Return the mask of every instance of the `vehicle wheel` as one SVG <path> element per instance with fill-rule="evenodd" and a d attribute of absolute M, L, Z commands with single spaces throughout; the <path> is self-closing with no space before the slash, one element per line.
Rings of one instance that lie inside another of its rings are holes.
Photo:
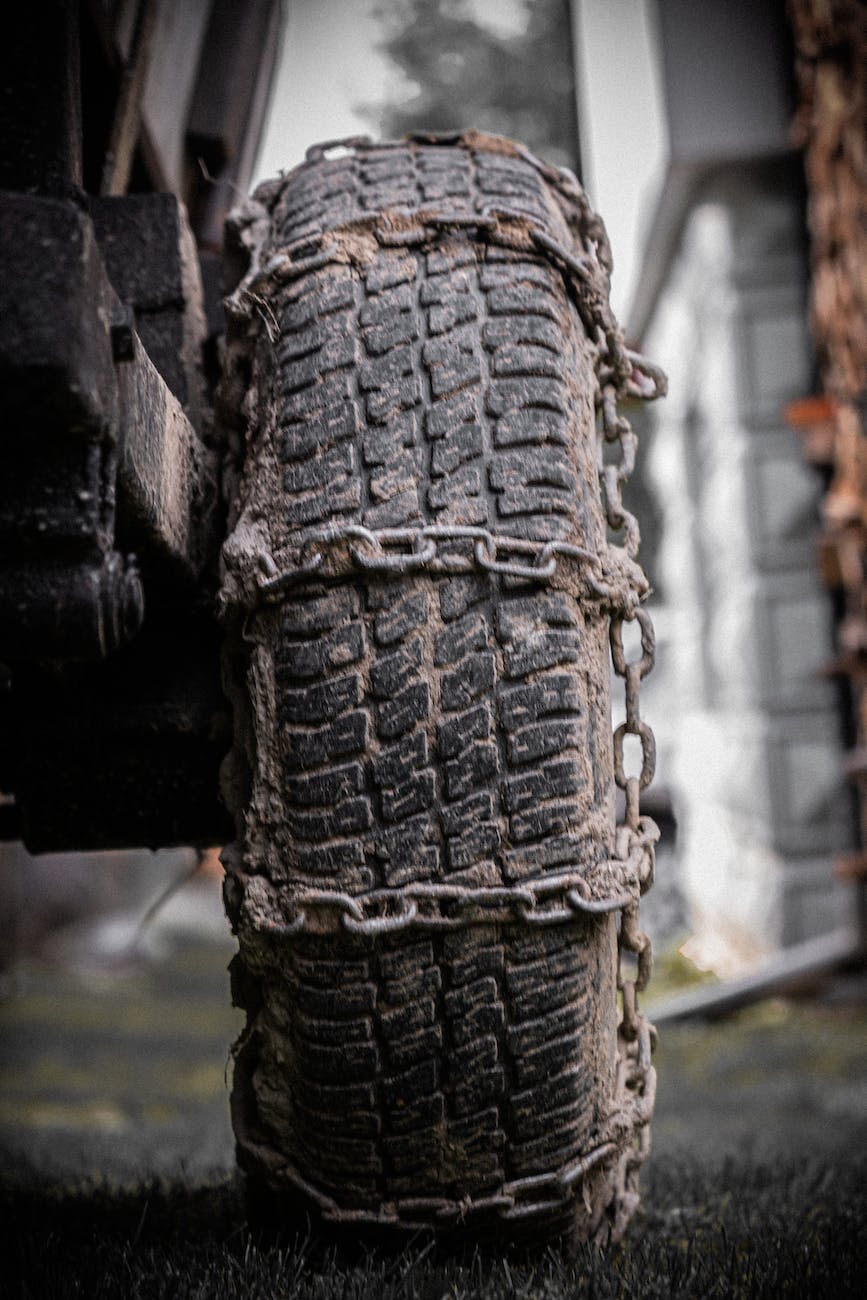
<path fill-rule="evenodd" d="M 260 1185 L 299 1199 L 335 1223 L 451 1233 L 603 1236 L 621 1231 L 633 1208 L 653 1096 L 650 1036 L 629 980 L 618 1012 L 618 949 L 632 948 L 645 981 L 650 950 L 637 928 L 637 895 L 650 878 L 655 827 L 638 813 L 637 788 L 649 778 L 651 739 L 633 704 L 625 729 L 640 737 L 646 758 L 640 779 L 622 774 L 623 733 L 612 745 L 608 625 L 615 623 L 615 664 L 635 687 L 649 665 L 650 626 L 640 614 L 644 653 L 639 666 L 623 664 L 618 630 L 647 588 L 632 554 L 638 537 L 618 498 L 632 437 L 613 400 L 625 391 L 649 395 L 656 377 L 625 351 L 608 309 L 606 237 L 573 177 L 549 169 L 509 142 L 472 133 L 378 146 L 359 140 L 312 150 L 304 166 L 261 189 L 235 217 L 230 244 L 243 275 L 227 302 L 229 329 L 220 415 L 234 445 L 223 589 L 226 681 L 234 712 L 234 748 L 225 765 L 224 789 L 237 821 L 237 841 L 225 851 L 227 909 L 239 941 L 233 990 L 248 1019 L 234 1061 L 233 1118 L 241 1164 Z M 597 468 L 596 406 L 608 441 L 624 450 L 619 480 Z M 627 793 L 628 825 L 615 828 L 615 773 Z M 608 545 L 608 526 L 626 528 L 626 549 Z"/>

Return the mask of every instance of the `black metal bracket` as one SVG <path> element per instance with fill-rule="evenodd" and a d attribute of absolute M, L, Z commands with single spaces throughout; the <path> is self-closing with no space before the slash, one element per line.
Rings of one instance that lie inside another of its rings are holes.
<path fill-rule="evenodd" d="M 218 799 L 217 767 L 225 748 L 216 627 L 211 609 L 221 533 L 216 450 L 209 443 L 209 416 L 201 367 L 204 322 L 195 246 L 181 205 L 173 195 L 142 195 L 89 201 L 6 192 L 0 198 L 0 364 L 7 419 L 0 447 L 0 660 L 7 666 L 0 784 L 14 794 L 19 816 L 4 818 L 5 833 L 22 834 L 31 848 L 216 841 L 227 832 L 228 818 Z"/>

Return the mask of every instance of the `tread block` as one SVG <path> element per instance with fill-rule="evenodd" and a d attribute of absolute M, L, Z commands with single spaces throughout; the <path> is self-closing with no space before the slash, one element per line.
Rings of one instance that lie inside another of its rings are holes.
<path fill-rule="evenodd" d="M 309 387 L 288 392 L 282 391 L 283 401 L 280 410 L 280 425 L 295 421 L 308 420 L 322 412 L 351 400 L 355 395 L 352 374 L 346 370 L 329 372 L 321 376 L 318 382 Z"/>
<path fill-rule="evenodd" d="M 419 337 L 419 327 L 417 319 L 408 312 L 400 312 L 390 316 L 381 324 L 375 327 L 371 327 L 364 331 L 364 343 L 369 354 L 376 356 L 384 354 L 403 345 L 411 344 Z"/>
<path fill-rule="evenodd" d="M 368 418 L 373 423 L 385 423 L 397 414 L 420 404 L 422 400 L 421 377 L 414 374 L 408 374 L 397 381 L 377 390 L 368 393 L 365 399 L 365 406 Z"/>
<path fill-rule="evenodd" d="M 549 718 L 542 722 L 535 723 L 510 734 L 507 739 L 507 752 L 511 762 L 521 764 L 560 754 L 565 750 L 582 748 L 585 738 L 585 730 L 577 718 Z"/>
<path fill-rule="evenodd" d="M 456 298 L 472 298 L 470 280 L 466 272 L 454 269 L 452 263 L 438 266 L 439 273 L 422 282 L 419 289 L 419 300 L 422 306 L 428 306 L 447 304 Z M 428 254 L 428 270 L 431 271 L 431 254 Z"/>
<path fill-rule="evenodd" d="M 498 770 L 499 753 L 495 743 L 488 741 L 475 741 L 460 757 L 445 763 L 445 781 L 447 797 L 451 800 L 461 799 L 473 789 L 496 777 Z"/>
<path fill-rule="evenodd" d="M 447 1016 L 459 1019 L 476 1007 L 497 1002 L 499 995 L 497 981 L 490 976 L 484 976 L 449 992 L 445 995 L 444 1000 Z"/>
<path fill-rule="evenodd" d="M 433 476 L 452 474 L 458 467 L 481 456 L 483 449 L 483 437 L 480 424 L 466 422 L 452 429 L 439 441 L 434 444 L 431 455 L 431 472 Z"/>
<path fill-rule="evenodd" d="M 392 739 L 411 729 L 417 723 L 427 719 L 430 709 L 430 687 L 425 681 L 416 683 L 399 692 L 394 699 L 380 705 L 377 723 L 377 734 L 383 739 Z"/>
<path fill-rule="evenodd" d="M 384 861 L 383 876 L 387 886 L 394 887 L 416 880 L 429 880 L 439 873 L 439 853 L 437 847 L 429 842 L 433 835 L 434 829 L 430 814 L 425 812 L 385 829 L 382 839 L 380 854 Z"/>
<path fill-rule="evenodd" d="M 477 261 L 478 251 L 471 243 L 464 241 L 445 243 L 430 250 L 426 256 L 426 265 L 429 275 L 436 277 L 460 267 L 473 265 Z M 468 171 L 451 172 L 461 184 L 468 182 Z"/>
<path fill-rule="evenodd" d="M 405 595 L 401 592 L 390 606 L 377 614 L 374 623 L 374 639 L 379 646 L 387 647 L 404 638 L 408 633 L 427 624 L 429 613 L 429 603 L 427 593 L 421 590 Z"/>
<path fill-rule="evenodd" d="M 319 807 L 338 803 L 360 793 L 364 786 L 364 768 L 360 762 L 348 764 L 302 776 L 290 776 L 286 778 L 285 789 L 290 800 L 297 805 L 309 807 Z"/>
<path fill-rule="evenodd" d="M 434 1092 L 427 1096 L 420 1096 L 410 1101 L 404 1100 L 386 1101 L 387 1109 L 386 1121 L 394 1135 L 405 1134 L 416 1134 L 417 1130 L 432 1127 L 442 1122 L 446 1114 L 446 1101 L 441 1092 Z M 425 1066 L 435 1066 L 435 1061 L 424 1062 Z M 416 1070 L 422 1069 L 422 1065 L 411 1067 Z M 411 1069 L 403 1075 L 412 1074 Z"/>
<path fill-rule="evenodd" d="M 412 349 L 407 345 L 397 347 L 382 355 L 368 360 L 360 365 L 358 371 L 359 385 L 363 391 L 377 390 L 393 385 L 406 376 L 412 375 L 414 366 Z"/>
<path fill-rule="evenodd" d="M 576 714 L 583 711 L 583 705 L 574 675 L 562 673 L 550 673 L 535 681 L 517 686 L 507 686 L 498 693 L 498 710 L 501 723 L 504 729 L 511 732 L 552 714 L 567 712 Z"/>
<path fill-rule="evenodd" d="M 416 1064 L 408 1069 L 392 1075 L 386 1075 L 382 1080 L 381 1087 L 383 1102 L 392 1114 L 399 1110 L 405 1115 L 410 1108 L 416 1105 L 423 1107 L 430 1104 L 436 1097 L 439 1084 L 439 1070 L 436 1060 L 430 1059 Z"/>
<path fill-rule="evenodd" d="M 316 350 L 292 360 L 284 358 L 280 366 L 280 383 L 282 392 L 287 393 L 305 388 L 317 382 L 328 372 L 353 365 L 356 359 L 356 341 L 353 332 L 340 334 L 336 330 L 334 335 L 329 334 Z"/>
<path fill-rule="evenodd" d="M 553 354 L 547 347 L 533 346 L 523 344 L 514 346 L 503 345 L 494 350 L 490 364 L 491 374 L 498 377 L 507 376 L 535 376 L 563 380 L 564 370 L 561 358 Z"/>
<path fill-rule="evenodd" d="M 550 1041 L 555 1041 L 577 1035 L 582 1031 L 586 1015 L 585 1004 L 572 1003 L 551 1010 L 539 1018 L 516 1020 L 506 1029 L 506 1040 L 508 1049 L 514 1060 L 520 1060 Z"/>
<path fill-rule="evenodd" d="M 487 623 L 484 616 L 477 612 L 469 612 L 436 635 L 434 646 L 434 661 L 437 666 L 447 666 L 455 664 L 473 651 L 488 649 L 489 636 Z"/>
<path fill-rule="evenodd" d="M 582 626 L 581 615 L 571 597 L 563 593 L 555 592 L 548 594 L 541 593 L 531 599 L 520 597 L 501 603 L 497 612 L 497 625 L 500 638 L 505 641 L 525 637 L 528 631 L 547 626 L 575 628 Z"/>
<path fill-rule="evenodd" d="M 491 461 L 488 470 L 488 479 L 491 487 L 496 491 L 512 488 L 526 488 L 537 485 L 550 488 L 561 488 L 573 496 L 578 496 L 579 484 L 566 456 L 555 449 L 545 454 L 529 450 L 519 454 L 504 454 Z"/>
<path fill-rule="evenodd" d="M 382 292 L 362 306 L 359 315 L 359 321 L 367 339 L 369 329 L 389 324 L 396 316 L 413 310 L 415 304 L 412 285 L 406 282 L 399 282 L 393 287 Z"/>
<path fill-rule="evenodd" d="M 281 427 L 282 436 L 279 451 L 281 461 L 285 463 L 305 457 L 336 442 L 356 436 L 361 428 L 361 419 L 358 404 L 354 401 L 346 401 L 336 405 L 328 406 L 316 413 L 316 419 L 308 422 L 290 423 Z"/>
<path fill-rule="evenodd" d="M 563 332 L 544 314 L 522 313 L 512 318 L 498 318 L 485 324 L 482 331 L 482 337 L 486 346 L 493 349 L 506 347 L 513 348 L 525 345 L 544 348 L 555 354 L 558 358 L 562 357 L 564 345 Z"/>
<path fill-rule="evenodd" d="M 489 652 L 483 652 L 468 655 L 454 671 L 443 673 L 441 681 L 441 697 L 442 707 L 449 712 L 464 708 L 469 705 L 481 694 L 493 691 L 496 678 L 496 668 L 493 654 Z"/>
<path fill-rule="evenodd" d="M 321 1018 L 313 1018 L 296 1011 L 293 1017 L 293 1027 L 296 1035 L 309 1042 L 332 1046 L 339 1046 L 345 1043 L 360 1043 L 373 1042 L 374 1032 L 372 1019 L 368 1017 L 357 1017 L 351 1020 L 332 1020 Z M 329 987 L 329 981 L 313 980 L 321 987 Z M 337 979 L 338 984 L 342 976 Z"/>
<path fill-rule="evenodd" d="M 427 500 L 431 510 L 437 511 L 437 523 L 461 525 L 486 525 L 488 518 L 488 506 L 481 494 L 481 482 L 479 470 L 476 466 L 464 466 L 446 482 L 441 479 L 435 480 L 428 489 Z"/>
<path fill-rule="evenodd" d="M 378 505 L 369 507 L 363 512 L 363 523 L 371 529 L 398 527 L 419 521 L 422 517 L 417 488 L 413 485 L 399 491 L 389 499 Z"/>
<path fill-rule="evenodd" d="M 512 1093 L 509 1103 L 509 1111 L 515 1124 L 526 1139 L 541 1136 L 550 1129 L 550 1117 L 552 1113 L 571 1113 L 578 1117 L 586 1103 L 587 1084 L 582 1072 L 577 1067 L 554 1078 L 539 1083 L 525 1091 Z"/>
<path fill-rule="evenodd" d="M 287 636 L 314 636 L 324 631 L 330 631 L 342 623 L 357 616 L 361 607 L 357 591 L 350 587 L 344 586 L 324 589 L 310 588 L 307 593 L 287 599 L 281 609 L 281 634 Z"/>
<path fill-rule="evenodd" d="M 521 1014 L 531 1019 L 535 1019 L 559 1008 L 570 1004 L 580 1002 L 587 992 L 587 984 L 586 973 L 572 964 L 568 969 L 572 972 L 555 980 L 533 986 L 528 985 L 521 993 Z"/>
<path fill-rule="evenodd" d="M 449 1126 L 449 1141 L 461 1147 L 466 1154 L 500 1153 L 505 1146 L 506 1136 L 500 1128 L 499 1111 L 495 1106 L 461 1119 L 452 1121 Z"/>
<path fill-rule="evenodd" d="M 397 743 L 383 748 L 373 761 L 373 771 L 376 781 L 381 787 L 394 788 L 402 784 L 409 774 L 427 766 L 428 760 L 428 740 L 424 730 L 419 729 L 414 732 L 401 738 Z"/>
<path fill-rule="evenodd" d="M 419 413 L 413 410 L 395 413 L 385 426 L 376 426 L 364 430 L 361 438 L 362 456 L 365 465 L 369 467 L 386 464 L 391 457 L 400 455 L 402 449 L 416 446 L 419 440 Z"/>
<path fill-rule="evenodd" d="M 440 585 L 440 612 L 445 622 L 450 622 L 464 614 L 474 605 L 479 603 L 490 595 L 491 581 L 488 575 L 472 574 L 452 577 L 449 582 Z"/>
<path fill-rule="evenodd" d="M 381 977 L 388 981 L 399 980 L 411 971 L 435 968 L 435 960 L 433 943 L 428 937 L 401 942 L 392 941 L 391 946 L 382 950 L 379 956 L 379 969 Z M 402 997 L 398 995 L 396 1001 L 403 1001 Z M 395 1000 L 389 995 L 387 1000 Z"/>
<path fill-rule="evenodd" d="M 364 867 L 365 857 L 362 845 L 358 838 L 334 840 L 328 843 L 316 845 L 304 845 L 301 864 L 304 871 L 317 878 L 327 878 L 338 885 L 341 879 L 347 883 L 357 879 L 359 871 Z"/>
<path fill-rule="evenodd" d="M 478 946 L 474 943 L 467 943 L 462 954 L 450 956 L 451 983 L 453 988 L 473 982 L 485 976 L 492 976 L 496 982 L 503 977 L 505 958 L 505 949 L 501 943 L 491 942 Z"/>
<path fill-rule="evenodd" d="M 521 290 L 525 302 L 535 296 L 539 301 L 538 311 L 546 301 L 554 301 L 562 312 L 562 282 L 558 273 L 553 271 L 542 257 L 530 257 L 505 250 L 500 250 L 492 245 L 487 248 L 485 261 L 479 269 L 479 283 L 486 290 L 505 288 Z"/>
<path fill-rule="evenodd" d="M 391 1000 L 421 998 L 430 993 L 437 994 L 442 984 L 442 978 L 439 968 L 434 965 L 416 970 L 411 970 L 397 980 L 393 981 L 383 981 L 383 994 L 386 1000 Z"/>
<path fill-rule="evenodd" d="M 512 411 L 535 407 L 556 412 L 562 415 L 567 415 L 567 399 L 563 387 L 544 378 L 531 376 L 522 378 L 492 380 L 488 389 L 485 402 L 487 412 L 494 416 L 502 416 Z"/>
<path fill-rule="evenodd" d="M 353 982 L 345 981 L 340 985 L 325 987 L 317 987 L 301 983 L 296 992 L 297 1008 L 313 1020 L 325 1019 L 333 1021 L 341 1020 L 348 1021 L 356 1017 L 372 1014 L 376 1008 L 377 994 L 376 984 L 370 982 Z M 344 1085 L 340 1092 L 352 1091 L 352 1104 L 359 1109 L 373 1108 L 375 1099 L 373 1088 L 366 1085 Z"/>
<path fill-rule="evenodd" d="M 574 500 L 571 495 L 556 489 L 537 487 L 511 487 L 504 490 L 497 498 L 496 506 L 498 515 L 506 519 L 518 516 L 542 516 L 550 514 L 571 515 L 574 510 Z"/>
<path fill-rule="evenodd" d="M 555 294 L 546 284 L 543 288 L 504 280 L 486 294 L 486 305 L 491 316 L 513 317 L 519 315 L 544 315 L 557 325 L 561 324 L 563 317 L 562 305 Z"/>
<path fill-rule="evenodd" d="M 310 282 L 304 283 L 304 294 L 293 300 L 285 301 L 279 314 L 280 335 L 288 335 L 311 324 L 317 324 L 323 317 L 355 307 L 355 280 L 348 274 L 344 276 L 338 274 L 325 277 L 311 277 Z"/>
<path fill-rule="evenodd" d="M 326 488 L 347 478 L 355 471 L 355 447 L 351 444 L 339 444 L 323 450 L 318 454 L 303 460 L 284 471 L 283 481 L 286 491 L 294 494 L 313 488 Z"/>
<path fill-rule="evenodd" d="M 347 513 L 352 514 L 356 513 L 361 501 L 361 484 L 355 479 L 347 479 L 338 489 L 333 486 L 316 490 L 305 495 L 292 498 L 287 503 L 287 514 L 289 525 L 301 525 L 315 523 Z"/>
<path fill-rule="evenodd" d="M 321 940 L 312 937 L 303 943 L 304 955 L 297 951 L 291 964 L 293 974 L 303 980 L 326 988 L 344 981 L 355 982 L 360 981 L 364 982 L 372 978 L 372 963 L 366 959 L 331 954 Z M 361 1021 L 353 1021 L 353 1027 L 359 1025 Z"/>
<path fill-rule="evenodd" d="M 382 795 L 382 814 L 384 822 L 403 822 L 411 815 L 431 806 L 436 800 L 436 780 L 434 772 L 430 768 L 414 775 L 391 790 L 384 791 Z"/>
<path fill-rule="evenodd" d="M 404 1068 L 438 1053 L 442 1049 L 443 1033 L 439 1024 L 434 1024 L 404 1037 L 389 1040 L 384 1044 L 383 1053 L 386 1062 L 395 1069 Z"/>
<path fill-rule="evenodd" d="M 279 364 L 308 356 L 329 344 L 334 336 L 351 336 L 354 328 L 354 314 L 348 311 L 333 314 L 324 318 L 316 318 L 308 327 L 292 333 L 282 332 L 276 346 L 276 355 Z M 354 351 L 349 361 L 354 360 Z"/>
<path fill-rule="evenodd" d="M 460 326 L 476 320 L 478 315 L 478 308 L 472 295 L 468 293 L 457 293 L 450 298 L 436 305 L 431 305 L 428 310 L 428 333 L 435 337 L 453 330 Z"/>
<path fill-rule="evenodd" d="M 304 841 L 318 841 L 356 834 L 369 829 L 374 821 L 369 799 L 364 797 L 343 800 L 335 806 L 316 812 L 298 813 L 291 811 L 287 812 L 287 823 L 295 837 Z"/>
<path fill-rule="evenodd" d="M 459 1083 L 472 1073 L 490 1071 L 497 1068 L 500 1057 L 500 1051 L 497 1038 L 492 1034 L 485 1034 L 471 1043 L 455 1049 L 452 1058 L 454 1067 L 453 1076 L 454 1082 Z"/>
<path fill-rule="evenodd" d="M 434 1102 L 421 1113 L 413 1114 L 411 1130 L 405 1134 L 388 1135 L 383 1140 L 384 1152 L 396 1175 L 405 1175 L 405 1182 L 396 1178 L 396 1185 L 409 1194 L 418 1186 L 413 1176 L 436 1167 L 441 1153 L 442 1137 L 434 1128 L 444 1116 L 443 1098 L 439 1094 L 439 1106 Z"/>
<path fill-rule="evenodd" d="M 353 710 L 324 726 L 308 728 L 286 728 L 283 739 L 287 762 L 302 770 L 316 767 L 340 757 L 363 752 L 368 744 L 368 713 L 364 710 Z"/>
<path fill-rule="evenodd" d="M 303 688 L 283 690 L 279 697 L 277 709 L 279 720 L 293 723 L 308 724 L 330 721 L 361 703 L 363 692 L 362 679 L 358 673 L 314 684 Z"/>
<path fill-rule="evenodd" d="M 501 838 L 498 826 L 493 819 L 493 810 L 490 796 L 484 793 L 469 796 L 457 804 L 441 811 L 447 835 L 446 851 L 450 870 L 456 871 L 465 869 L 482 859 L 496 852 L 500 845 Z M 474 819 L 473 812 L 479 815 Z"/>
<path fill-rule="evenodd" d="M 292 641 L 287 640 L 280 646 L 277 661 L 280 670 L 292 676 L 304 678 L 316 676 L 335 668 L 345 667 L 362 659 L 365 649 L 364 629 L 359 622 L 354 621 L 339 626 L 321 634 L 317 640 Z"/>
<path fill-rule="evenodd" d="M 493 440 L 496 447 L 519 445 L 545 446 L 552 443 L 568 447 L 570 443 L 570 423 L 560 412 L 535 408 L 511 411 L 497 419 L 494 425 Z"/>
<path fill-rule="evenodd" d="M 546 630 L 533 632 L 523 644 L 508 645 L 504 651 L 504 664 L 507 676 L 511 678 L 526 677 L 529 673 L 581 661 L 581 643 L 573 631 Z"/>
<path fill-rule="evenodd" d="M 443 807 L 441 811 L 444 829 L 448 835 L 462 834 L 474 824 L 491 819 L 494 814 L 493 796 L 489 790 L 473 794 L 456 804 Z"/>
<path fill-rule="evenodd" d="M 506 983 L 510 994 L 520 1005 L 523 1010 L 531 997 L 544 997 L 550 993 L 551 1005 L 558 1005 L 551 984 L 557 979 L 574 977 L 585 965 L 578 950 L 577 944 L 565 945 L 554 951 L 548 951 L 534 960 L 510 967 L 506 975 Z"/>
<path fill-rule="evenodd" d="M 493 1102 L 499 1101 L 505 1094 L 505 1074 L 502 1066 L 497 1066 L 490 1070 L 466 1077 L 454 1087 L 452 1105 L 456 1116 L 463 1117 L 473 1114 Z"/>
<path fill-rule="evenodd" d="M 505 1025 L 505 1010 L 501 1002 L 497 1001 L 475 1007 L 468 1011 L 457 1021 L 451 1027 L 453 1041 L 458 1047 L 473 1042 L 479 1035 L 491 1032 L 499 1035 Z"/>
<path fill-rule="evenodd" d="M 377 294 L 401 284 L 415 281 L 418 271 L 418 264 L 415 256 L 394 254 L 381 256 L 367 271 L 365 277 L 365 286 L 368 294 Z"/>
<path fill-rule="evenodd" d="M 401 449 L 390 459 L 384 468 L 371 474 L 369 488 L 371 497 L 374 502 L 380 502 L 388 500 L 401 492 L 410 491 L 417 496 L 418 464 L 414 451 Z"/>
<path fill-rule="evenodd" d="M 339 1081 L 348 1075 L 354 1078 L 375 1078 L 379 1060 L 379 1054 L 375 1043 L 347 1043 L 337 1046 L 326 1046 L 296 1039 L 294 1043 L 297 1064 L 303 1074 L 319 1082 Z"/>
<path fill-rule="evenodd" d="M 427 438 L 436 439 L 458 431 L 465 423 L 478 421 L 478 392 L 473 389 L 466 389 L 440 400 L 428 408 L 425 414 L 425 426 Z"/>
<path fill-rule="evenodd" d="M 554 797 L 567 797 L 582 789 L 584 785 L 579 768 L 573 759 L 546 764 L 520 776 L 508 777 L 503 784 L 504 802 L 509 813 L 521 813 L 537 805 L 540 801 Z"/>
<path fill-rule="evenodd" d="M 511 882 L 538 875 L 545 870 L 554 867 L 581 867 L 598 859 L 600 854 L 597 840 L 591 835 L 564 834 L 551 836 L 542 842 L 507 850 L 503 856 L 505 877 Z"/>
<path fill-rule="evenodd" d="M 382 1126 L 379 1115 L 368 1110 L 346 1111 L 338 1112 L 331 1116 L 320 1111 L 308 1104 L 303 1094 L 299 1093 L 293 1100 L 293 1108 L 304 1125 L 314 1131 L 325 1132 L 331 1131 L 338 1135 L 376 1138 L 380 1134 Z"/>
<path fill-rule="evenodd" d="M 525 1089 L 534 1087 L 547 1079 L 559 1074 L 568 1067 L 572 1060 L 576 1045 L 574 1037 L 571 1033 L 563 1037 L 551 1039 L 532 1052 L 512 1062 L 513 1079 L 518 1088 Z"/>
<path fill-rule="evenodd" d="M 549 836 L 559 835 L 575 829 L 586 806 L 586 799 L 580 804 L 558 800 L 554 800 L 536 808 L 513 814 L 510 818 L 510 828 L 512 841 L 517 844 L 539 840 Z"/>
<path fill-rule="evenodd" d="M 375 698 L 385 700 L 392 698 L 399 690 L 418 676 L 422 661 L 423 645 L 421 637 L 415 636 L 403 644 L 397 651 L 382 657 L 372 666 L 370 675 L 371 691 Z"/>
<path fill-rule="evenodd" d="M 452 719 L 440 723 L 438 727 L 437 746 L 440 755 L 445 758 L 453 757 L 464 749 L 474 741 L 487 739 L 492 733 L 493 725 L 493 715 L 488 700 Z"/>
<path fill-rule="evenodd" d="M 330 1173 L 334 1183 L 343 1189 L 348 1171 L 352 1171 L 350 1176 L 356 1186 L 364 1186 L 363 1174 L 369 1175 L 371 1181 L 367 1185 L 372 1188 L 372 1180 L 382 1173 L 382 1161 L 374 1144 L 360 1139 L 339 1136 L 332 1140 L 329 1133 L 326 1149 L 322 1149 L 321 1137 L 328 1133 L 327 1128 L 318 1141 L 310 1141 L 307 1134 L 299 1134 L 299 1147 L 306 1150 L 319 1176 Z"/>
<path fill-rule="evenodd" d="M 413 1000 L 394 1010 L 382 1012 L 382 1032 L 389 1040 L 406 1038 L 417 1030 L 436 1024 L 436 1004 L 433 998 Z"/>

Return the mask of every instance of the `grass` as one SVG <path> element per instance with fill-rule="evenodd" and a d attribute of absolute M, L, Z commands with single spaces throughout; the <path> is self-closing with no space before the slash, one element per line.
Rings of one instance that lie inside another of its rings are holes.
<path fill-rule="evenodd" d="M 502 1300 L 506 1297 L 537 1297 L 541 1300 L 698 1297 L 861 1297 L 867 1272 L 867 1158 L 859 1153 L 841 1167 L 813 1159 L 758 1167 L 729 1160 L 713 1171 L 683 1160 L 653 1163 L 645 1179 L 645 1200 L 624 1242 L 604 1253 L 585 1246 L 574 1259 L 552 1248 L 529 1257 L 504 1250 L 444 1256 L 430 1239 L 417 1239 L 399 1253 L 340 1250 L 307 1228 L 281 1239 L 261 1239 L 244 1224 L 241 1185 L 234 1177 L 200 1185 L 155 1184 L 127 1193 L 96 1186 L 60 1191 L 39 1185 L 0 1192 L 0 1234 L 4 1263 L 3 1295 L 10 1297 L 166 1298 L 284 1297 L 288 1300 Z"/>

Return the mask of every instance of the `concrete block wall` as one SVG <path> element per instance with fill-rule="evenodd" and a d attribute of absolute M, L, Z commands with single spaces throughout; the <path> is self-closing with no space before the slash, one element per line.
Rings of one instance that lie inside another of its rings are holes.
<path fill-rule="evenodd" d="M 661 630 L 657 673 L 648 682 L 646 715 L 659 733 L 660 778 L 671 790 L 679 825 L 679 868 L 699 948 L 724 972 L 765 957 L 781 946 L 819 935 L 851 919 L 852 897 L 833 876 L 833 858 L 853 841 L 852 800 L 841 775 L 841 727 L 834 689 L 820 670 L 831 654 L 831 606 L 814 570 L 819 478 L 802 461 L 800 446 L 783 421 L 786 402 L 811 393 L 814 384 L 807 321 L 801 205 L 790 175 L 778 167 L 719 177 L 689 209 L 676 251 L 642 346 L 669 374 L 669 397 L 649 414 L 647 469 L 664 513 L 656 576 L 661 592 L 656 617 Z"/>

